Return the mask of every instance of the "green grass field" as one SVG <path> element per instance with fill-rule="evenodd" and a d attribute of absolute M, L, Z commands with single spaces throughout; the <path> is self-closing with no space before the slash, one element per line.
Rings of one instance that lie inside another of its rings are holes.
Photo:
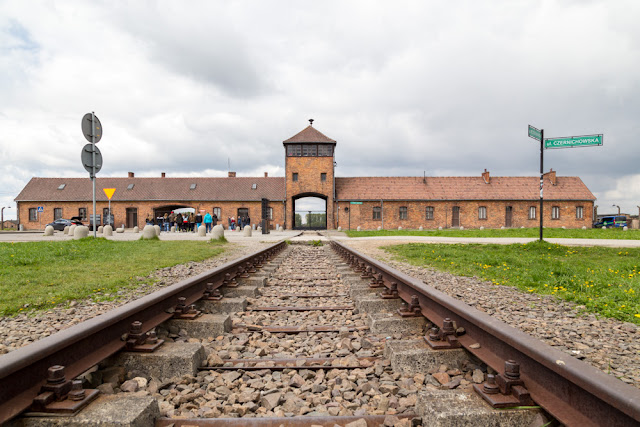
<path fill-rule="evenodd" d="M 467 229 L 463 230 L 455 229 L 431 230 L 400 230 L 345 231 L 348 237 L 394 236 L 430 236 L 453 237 L 509 237 L 514 238 L 518 237 L 535 238 L 539 238 L 539 228 L 510 228 L 508 229 Z M 576 229 L 544 228 L 544 238 L 570 238 L 593 239 L 615 239 L 640 240 L 640 230 L 636 229 L 630 229 L 624 232 L 621 228 L 611 229 Z"/>
<path fill-rule="evenodd" d="M 552 295 L 585 306 L 587 311 L 629 322 L 640 324 L 640 249 L 628 249 L 593 247 L 569 247 L 541 242 L 527 244 L 505 245 L 490 245 L 470 244 L 462 245 L 440 244 L 408 244 L 389 246 L 383 248 L 401 259 L 415 265 L 432 267 L 458 275 L 479 277 L 498 285 L 514 286 L 524 291 Z"/>
<path fill-rule="evenodd" d="M 113 299 L 118 290 L 136 287 L 141 283 L 135 277 L 145 277 L 155 270 L 191 261 L 200 261 L 223 253 L 225 242 L 209 241 L 170 241 L 148 240 L 117 242 L 104 239 L 87 238 L 79 240 L 53 242 L 0 243 L 0 315 L 4 316 L 17 314 L 27 309 L 46 309 L 67 301 L 90 297 L 96 300 Z"/>

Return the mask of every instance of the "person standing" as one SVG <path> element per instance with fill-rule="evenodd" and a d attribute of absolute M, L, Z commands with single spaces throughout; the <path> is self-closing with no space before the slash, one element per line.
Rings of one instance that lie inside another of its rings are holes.
<path fill-rule="evenodd" d="M 195 215 L 196 227 L 195 231 L 197 232 L 199 228 L 202 223 L 203 219 L 202 214 L 199 212 Z"/>
<path fill-rule="evenodd" d="M 248 214 L 245 218 L 245 224 L 251 226 L 250 216 L 249 218 Z"/>
<path fill-rule="evenodd" d="M 163 223 L 164 229 L 167 233 L 169 230 L 169 214 L 167 213 L 165 213 L 163 217 Z"/>
<path fill-rule="evenodd" d="M 207 233 L 209 233 L 210 232 L 212 228 L 212 224 L 213 220 L 210 214 L 207 212 L 204 217 L 203 219 L 204 221 L 206 232 Z"/>
<path fill-rule="evenodd" d="M 181 213 L 178 213 L 176 217 L 176 231 L 180 231 L 182 229 L 183 223 L 183 218 Z"/>
<path fill-rule="evenodd" d="M 193 232 L 195 228 L 195 215 L 193 212 L 189 214 L 189 221 L 188 228 L 189 226 L 189 231 Z"/>
<path fill-rule="evenodd" d="M 212 225 L 214 228 L 216 224 L 217 225 L 218 218 L 216 214 L 214 213 L 212 216 Z"/>

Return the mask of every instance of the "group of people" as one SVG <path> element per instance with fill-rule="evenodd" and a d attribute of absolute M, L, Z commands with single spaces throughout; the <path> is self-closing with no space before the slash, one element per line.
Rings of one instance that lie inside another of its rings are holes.
<path fill-rule="evenodd" d="M 243 216 L 239 216 L 237 222 L 234 216 L 228 218 L 228 223 L 230 231 L 231 230 L 236 230 L 236 227 L 239 231 L 243 230 L 244 226 L 249 225 L 251 224 L 250 219 L 251 218 L 247 215 Z"/>
<path fill-rule="evenodd" d="M 171 227 L 175 227 L 175 231 L 190 232 L 197 232 L 198 228 L 203 224 L 205 225 L 207 233 L 211 231 L 213 227 L 217 224 L 218 220 L 217 216 L 215 214 L 211 215 L 208 211 L 203 216 L 200 212 L 196 213 L 180 212 L 176 213 L 172 211 L 171 213 L 165 213 L 164 216 L 157 217 L 155 220 L 151 215 L 147 215 L 146 224 L 158 225 L 165 231 L 169 231 Z"/>

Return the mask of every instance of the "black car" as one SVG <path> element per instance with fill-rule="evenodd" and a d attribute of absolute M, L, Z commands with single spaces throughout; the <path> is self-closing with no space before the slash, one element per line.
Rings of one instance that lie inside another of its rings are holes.
<path fill-rule="evenodd" d="M 51 223 L 45 225 L 48 226 L 52 226 L 55 230 L 59 231 L 63 231 L 65 227 L 65 226 L 78 225 L 83 225 L 82 222 L 76 219 L 58 219 Z"/>

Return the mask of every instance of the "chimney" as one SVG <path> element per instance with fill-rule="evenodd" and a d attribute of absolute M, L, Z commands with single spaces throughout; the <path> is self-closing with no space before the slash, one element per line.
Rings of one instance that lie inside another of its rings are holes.
<path fill-rule="evenodd" d="M 550 171 L 544 174 L 543 173 L 543 177 L 548 177 L 548 178 L 552 185 L 557 185 L 556 173 L 557 172 L 552 170 L 554 169 L 550 169 Z"/>
<path fill-rule="evenodd" d="M 264 172 L 264 176 L 265 178 L 268 177 L 268 172 Z"/>
<path fill-rule="evenodd" d="M 164 172 L 161 173 L 161 178 L 165 178 L 166 177 L 166 173 Z"/>
<path fill-rule="evenodd" d="M 486 184 L 489 184 L 490 182 L 490 172 L 485 169 L 484 168 L 484 173 L 483 171 L 482 176 Z"/>
<path fill-rule="evenodd" d="M 228 172 L 228 177 L 236 177 L 236 172 Z"/>
<path fill-rule="evenodd" d="M 134 176 L 134 172 L 128 172 L 128 176 L 129 178 L 133 178 Z"/>

